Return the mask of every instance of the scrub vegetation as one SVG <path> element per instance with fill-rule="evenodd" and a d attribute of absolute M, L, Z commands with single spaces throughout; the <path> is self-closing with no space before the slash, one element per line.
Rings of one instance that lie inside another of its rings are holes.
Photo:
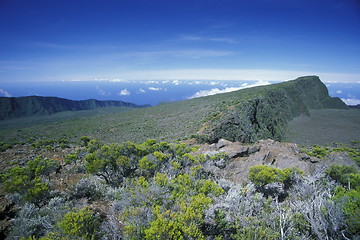
<path fill-rule="evenodd" d="M 10 239 L 212 239 L 356 239 L 360 230 L 359 220 L 360 204 L 360 173 L 355 167 L 334 165 L 307 177 L 299 169 L 289 168 L 279 169 L 265 165 L 254 166 L 249 170 L 248 180 L 242 184 L 236 183 L 228 179 L 217 177 L 210 169 L 218 169 L 217 161 L 229 162 L 229 157 L 223 153 L 213 155 L 193 154 L 199 148 L 180 143 L 161 142 L 151 139 L 139 144 L 128 142 L 121 144 L 106 144 L 88 137 L 82 137 L 80 141 L 82 146 L 77 146 L 77 151 L 61 159 L 54 160 L 38 156 L 28 162 L 11 167 L 0 176 L 5 193 L 20 207 L 7 238 Z M 359 153 L 358 149 L 342 148 L 335 151 L 355 152 Z M 36 149 L 52 150 L 46 149 L 46 145 L 35 145 Z"/>

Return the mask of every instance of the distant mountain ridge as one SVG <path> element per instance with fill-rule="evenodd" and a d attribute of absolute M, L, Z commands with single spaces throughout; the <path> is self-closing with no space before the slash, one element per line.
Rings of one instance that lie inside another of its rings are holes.
<path fill-rule="evenodd" d="M 36 116 L 44 116 L 49 115 L 60 112 L 69 111 L 94 110 L 93 109 L 105 107 L 118 107 L 137 108 L 142 108 L 151 106 L 149 105 L 138 105 L 131 103 L 120 101 L 101 101 L 93 99 L 85 100 L 78 101 L 55 97 L 29 96 L 24 97 L 0 97 L 0 120 L 10 119 L 23 117 Z"/>

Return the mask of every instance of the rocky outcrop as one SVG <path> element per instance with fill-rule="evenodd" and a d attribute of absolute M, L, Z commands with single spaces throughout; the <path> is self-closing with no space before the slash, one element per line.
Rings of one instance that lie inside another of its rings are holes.
<path fill-rule="evenodd" d="M 216 142 L 222 138 L 232 141 L 237 141 L 245 143 L 252 143 L 260 139 L 265 139 L 270 138 L 276 140 L 282 140 L 285 135 L 287 122 L 302 114 L 309 115 L 309 109 L 338 108 L 347 108 L 346 104 L 338 98 L 329 97 L 327 87 L 320 81 L 319 77 L 313 76 L 309 77 L 301 77 L 295 80 L 266 86 L 242 90 L 233 93 L 235 98 L 237 93 L 240 97 L 233 105 L 226 108 L 222 113 L 218 115 L 219 117 L 211 121 L 208 133 L 210 136 L 210 142 Z"/>
<path fill-rule="evenodd" d="M 291 143 L 284 143 L 275 141 L 270 139 L 266 140 L 261 140 L 252 145 L 235 142 L 231 142 L 227 140 L 221 139 L 216 143 L 202 145 L 195 154 L 207 154 L 212 156 L 218 153 L 227 153 L 230 159 L 226 164 L 220 168 L 215 166 L 208 166 L 207 170 L 221 177 L 240 183 L 244 182 L 248 177 L 249 170 L 252 166 L 259 165 L 266 165 L 281 169 L 286 168 L 297 168 L 304 172 L 304 174 L 308 175 L 312 174 L 318 170 L 332 164 L 336 164 L 356 166 L 355 162 L 343 153 L 332 153 L 327 160 L 324 160 L 309 156 L 301 152 L 297 144 Z"/>
<path fill-rule="evenodd" d="M 148 107 L 151 105 L 136 105 L 136 104 L 119 101 L 100 101 L 93 99 L 79 101 L 75 101 L 61 98 L 53 97 L 27 96 L 29 97 L 0 97 L 0 120 L 17 118 L 22 117 L 37 116 L 41 116 L 50 115 L 59 112 L 67 111 L 71 111 L 90 110 L 103 107 L 124 107 L 135 108 Z"/>

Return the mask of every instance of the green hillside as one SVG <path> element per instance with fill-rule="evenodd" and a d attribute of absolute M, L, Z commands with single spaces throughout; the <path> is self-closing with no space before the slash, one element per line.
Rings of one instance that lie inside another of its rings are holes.
<path fill-rule="evenodd" d="M 23 128 L 21 120 L 13 119 L 10 127 L 1 127 L 9 123 L 5 121 L 0 121 L 1 133 L 1 141 L 7 141 L 11 140 L 24 141 L 32 137 L 63 138 L 77 138 L 81 136 L 87 136 L 107 142 L 120 142 L 129 141 L 142 142 L 149 138 L 170 141 L 195 137 L 199 140 L 215 142 L 222 137 L 232 141 L 253 142 L 259 139 L 271 138 L 277 140 L 283 139 L 287 122 L 296 116 L 309 113 L 309 109 L 336 108 L 348 108 L 339 98 L 330 98 L 326 87 L 316 75 L 309 77 L 302 77 L 295 80 L 271 85 L 245 89 L 229 93 L 221 94 L 188 100 L 141 109 L 137 109 L 125 112 L 106 114 L 99 116 L 80 118 L 48 124 L 37 125 Z"/>
<path fill-rule="evenodd" d="M 11 119 L 23 117 L 41 116 L 45 116 L 60 112 L 69 111 L 94 110 L 93 109 L 108 107 L 124 107 L 135 108 L 148 107 L 151 105 L 146 105 L 142 106 L 131 103 L 124 102 L 120 101 L 100 101 L 93 99 L 79 101 L 75 101 L 61 98 L 53 97 L 28 96 L 26 97 L 0 97 L 0 120 Z"/>

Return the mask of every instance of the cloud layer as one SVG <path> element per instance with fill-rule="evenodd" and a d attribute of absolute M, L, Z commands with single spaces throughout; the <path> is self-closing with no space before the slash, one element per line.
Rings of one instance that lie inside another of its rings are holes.
<path fill-rule="evenodd" d="M 12 95 L 8 92 L 2 89 L 0 89 L 0 95 L 4 96 L 5 97 L 12 97 Z"/>
<path fill-rule="evenodd" d="M 295 79 L 302 76 L 317 75 L 324 82 L 360 83 L 360 74 L 334 73 L 335 72 L 302 71 L 279 70 L 261 69 L 207 69 L 174 69 L 162 70 L 140 71 L 133 71 L 123 72 L 123 78 L 131 80 L 147 79 L 149 80 L 170 79 L 193 80 L 247 80 L 260 81 L 258 80 L 267 81 L 283 81 Z"/>
<path fill-rule="evenodd" d="M 352 98 L 348 98 L 346 99 L 344 98 L 340 99 L 348 105 L 356 105 L 360 104 L 360 99 Z"/>
<path fill-rule="evenodd" d="M 259 86 L 262 86 L 267 85 L 272 83 L 265 81 L 258 81 L 258 82 L 248 85 L 250 84 L 242 84 L 242 86 L 240 87 L 228 87 L 223 89 L 215 88 L 214 88 L 210 90 L 202 90 L 197 92 L 188 99 L 213 95 L 217 94 L 230 92 L 235 91 L 242 89 Z"/>

